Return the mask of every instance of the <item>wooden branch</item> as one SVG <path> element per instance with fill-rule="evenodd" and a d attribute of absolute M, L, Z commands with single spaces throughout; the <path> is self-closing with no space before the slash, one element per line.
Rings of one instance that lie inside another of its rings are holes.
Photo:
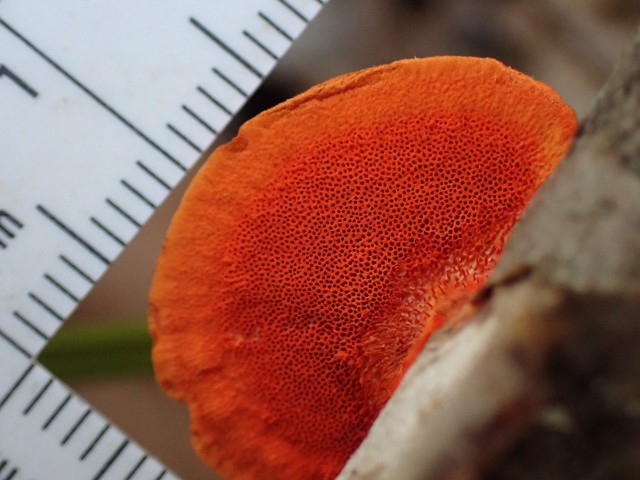
<path fill-rule="evenodd" d="M 548 403 L 533 415 L 530 427 L 486 476 L 493 479 L 542 478 L 582 479 L 597 478 L 640 478 L 640 464 L 637 454 L 640 443 L 640 35 L 599 94 L 592 112 L 584 121 L 582 131 L 572 152 L 552 179 L 541 190 L 514 234 L 489 288 L 507 298 L 514 287 L 503 284 L 515 272 L 526 270 L 528 275 L 516 282 L 519 289 L 525 284 L 539 286 L 530 290 L 530 301 L 534 302 L 541 289 L 554 291 L 562 299 L 538 321 L 565 325 L 566 329 L 559 343 L 551 349 L 541 372 L 545 386 L 551 393 Z"/>
<path fill-rule="evenodd" d="M 581 479 L 640 478 L 640 461 L 637 454 L 640 443 L 640 35 L 602 90 L 569 156 L 537 195 L 511 237 L 501 261 L 489 284 L 478 297 L 479 313 L 461 329 L 445 329 L 434 336 L 340 476 L 341 480 L 387 479 L 402 480 L 451 479 Z"/>

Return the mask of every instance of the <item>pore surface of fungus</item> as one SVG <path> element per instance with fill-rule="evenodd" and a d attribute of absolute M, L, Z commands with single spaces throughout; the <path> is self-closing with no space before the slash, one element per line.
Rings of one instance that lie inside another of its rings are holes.
<path fill-rule="evenodd" d="M 320 85 L 246 122 L 235 139 L 217 150 L 198 174 L 172 223 L 157 269 L 151 295 L 150 324 L 154 340 L 153 359 L 158 380 L 170 395 L 189 404 L 194 444 L 201 457 L 228 479 L 329 479 L 335 477 L 361 441 L 429 334 L 456 312 L 487 278 L 513 225 L 536 189 L 566 152 L 577 127 L 574 114 L 550 88 L 491 59 L 440 57 L 402 61 L 340 77 Z"/>

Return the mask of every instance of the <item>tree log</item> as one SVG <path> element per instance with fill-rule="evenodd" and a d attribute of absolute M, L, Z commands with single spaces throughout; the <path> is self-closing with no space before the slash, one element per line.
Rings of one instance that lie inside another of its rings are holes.
<path fill-rule="evenodd" d="M 463 326 L 450 325 L 437 333 L 429 342 L 338 479 L 342 480 L 545 479 L 640 479 L 640 271 L 640 34 L 599 94 L 567 158 L 537 194 L 514 231 L 492 278 L 475 300 L 477 311 Z"/>

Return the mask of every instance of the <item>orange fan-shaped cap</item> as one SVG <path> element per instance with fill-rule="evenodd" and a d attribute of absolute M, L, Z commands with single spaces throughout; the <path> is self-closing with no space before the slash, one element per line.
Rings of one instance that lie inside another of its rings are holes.
<path fill-rule="evenodd" d="M 151 328 L 154 340 L 153 359 L 160 385 L 172 396 L 189 404 L 194 445 L 202 458 L 228 479 L 329 479 L 335 477 L 358 445 L 430 333 L 482 284 L 493 267 L 508 234 L 531 196 L 567 151 L 577 128 L 574 113 L 552 89 L 491 59 L 444 57 L 403 61 L 332 79 L 246 122 L 235 139 L 217 150 L 195 178 L 172 224 L 158 265 L 151 296 Z"/>

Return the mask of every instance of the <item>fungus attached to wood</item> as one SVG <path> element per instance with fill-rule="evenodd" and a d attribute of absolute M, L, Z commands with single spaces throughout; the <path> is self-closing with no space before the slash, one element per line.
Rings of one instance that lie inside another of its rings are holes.
<path fill-rule="evenodd" d="M 439 57 L 398 62 L 332 79 L 246 122 L 235 139 L 216 150 L 193 182 L 171 226 L 158 266 L 151 294 L 150 324 L 154 342 L 153 357 L 157 378 L 169 395 L 189 404 L 193 442 L 201 457 L 228 479 L 334 479 L 364 437 L 412 361 L 435 328 L 459 315 L 461 307 L 486 280 L 512 227 L 533 194 L 567 151 L 577 128 L 574 113 L 552 89 L 491 59 Z"/>

